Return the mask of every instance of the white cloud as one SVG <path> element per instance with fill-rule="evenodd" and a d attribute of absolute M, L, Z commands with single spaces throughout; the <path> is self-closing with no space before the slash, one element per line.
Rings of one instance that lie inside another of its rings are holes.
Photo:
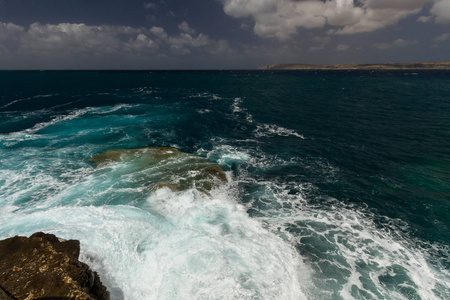
<path fill-rule="evenodd" d="M 19 47 L 20 41 L 23 35 L 26 34 L 25 28 L 11 23 L 0 23 L 0 54 L 10 51 L 15 51 Z"/>
<path fill-rule="evenodd" d="M 153 35 L 158 38 L 160 44 L 163 44 L 170 47 L 171 50 L 177 53 L 187 54 L 191 52 L 188 48 L 198 48 L 210 46 L 217 42 L 213 40 L 207 36 L 201 33 L 197 35 L 190 34 L 190 33 L 183 32 L 176 36 L 169 36 L 163 28 L 154 26 L 149 30 Z M 190 29 L 191 32 L 195 32 L 194 30 Z"/>
<path fill-rule="evenodd" d="M 224 9 L 225 13 L 236 18 L 245 17 L 264 14 L 273 13 L 277 11 L 277 0 L 258 0 L 254 1 L 250 0 L 223 0 L 224 5 Z"/>
<path fill-rule="evenodd" d="M 33 23 L 20 37 L 17 44 L 19 49 L 23 51 L 40 52 L 55 53 L 53 52 L 65 51 L 82 54 L 90 53 L 94 54 L 109 53 L 121 53 L 129 49 L 133 49 L 138 44 L 142 48 L 143 37 L 139 35 L 145 30 L 124 26 L 90 26 L 83 24 L 62 23 L 55 25 L 49 24 L 43 25 L 39 23 Z M 152 49 L 156 46 L 151 40 L 147 40 L 146 45 L 148 49 Z M 6 33 L 11 35 L 11 31 Z"/>
<path fill-rule="evenodd" d="M 397 39 L 392 43 L 393 47 L 406 47 L 418 44 L 418 40 L 411 40 Z"/>
<path fill-rule="evenodd" d="M 324 15 L 327 19 L 327 24 L 334 26 L 347 26 L 357 24 L 364 16 L 364 9 L 360 7 L 354 5 L 353 0 L 338 0 L 334 1 L 328 1 L 324 3 L 324 9 L 325 7 Z"/>
<path fill-rule="evenodd" d="M 426 23 L 432 20 L 434 18 L 431 16 L 419 16 L 421 17 L 417 18 L 417 21 L 422 23 Z"/>
<path fill-rule="evenodd" d="M 374 44 L 375 47 L 381 50 L 383 50 L 393 48 L 399 48 L 411 46 L 418 44 L 419 41 L 417 40 L 409 40 L 401 39 L 401 38 L 396 40 L 391 43 L 378 43 Z"/>
<path fill-rule="evenodd" d="M 200 53 L 215 55 L 231 53 L 231 49 L 226 40 L 214 40 L 203 34 L 193 34 L 194 30 L 189 27 L 187 23 L 181 24 L 181 28 L 192 33 L 183 32 L 178 35 L 170 36 L 162 27 L 142 28 L 135 28 L 127 26 L 111 26 L 107 25 L 97 26 L 91 26 L 83 24 L 64 23 L 56 24 L 47 24 L 33 23 L 27 28 L 10 23 L 0 23 L 0 68 L 4 68 L 8 63 L 8 57 L 23 58 L 45 62 L 50 62 L 57 59 L 63 60 L 92 60 L 96 57 L 102 59 L 106 57 L 114 57 L 122 59 L 134 59 L 138 57 L 148 59 L 162 55 Z"/>
<path fill-rule="evenodd" d="M 194 29 L 190 28 L 189 24 L 185 21 L 182 22 L 182 23 L 178 25 L 178 28 L 182 31 L 186 33 L 193 34 L 197 33 L 196 32 Z"/>
<path fill-rule="evenodd" d="M 343 28 L 337 29 L 336 34 L 352 34 L 364 32 L 370 32 L 379 29 L 384 28 L 397 23 L 400 20 L 405 18 L 410 15 L 415 14 L 421 11 L 423 7 L 429 0 L 394 0 L 396 1 L 388 0 L 359 0 L 362 4 L 361 9 L 363 9 L 363 13 L 355 24 L 346 24 Z M 352 0 L 344 0 L 342 1 L 353 2 Z M 358 9 L 355 6 L 353 9 Z"/>
<path fill-rule="evenodd" d="M 168 37 L 167 33 L 165 31 L 162 27 L 153 26 L 150 30 L 150 32 L 160 38 L 165 39 Z"/>
<path fill-rule="evenodd" d="M 440 24 L 450 24 L 450 0 L 435 0 L 435 2 L 433 6 L 430 11 L 435 17 L 435 23 Z"/>
<path fill-rule="evenodd" d="M 224 12 L 228 15 L 237 18 L 251 18 L 255 21 L 254 31 L 258 36 L 266 38 L 276 38 L 283 40 L 290 38 L 300 28 L 312 29 L 317 28 L 322 28 L 327 24 L 337 28 L 329 32 L 336 34 L 353 34 L 372 31 L 392 25 L 412 14 L 418 13 L 429 0 L 329 0 L 325 1 L 319 0 L 222 0 Z"/>

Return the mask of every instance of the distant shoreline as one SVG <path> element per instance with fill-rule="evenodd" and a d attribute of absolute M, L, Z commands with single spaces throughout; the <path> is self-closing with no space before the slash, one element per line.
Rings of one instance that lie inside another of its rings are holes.
<path fill-rule="evenodd" d="M 258 70 L 450 70 L 450 61 L 444 61 L 446 62 L 430 63 L 393 63 L 371 64 L 351 64 L 329 65 L 298 64 L 274 64 L 263 66 L 258 67 Z"/>

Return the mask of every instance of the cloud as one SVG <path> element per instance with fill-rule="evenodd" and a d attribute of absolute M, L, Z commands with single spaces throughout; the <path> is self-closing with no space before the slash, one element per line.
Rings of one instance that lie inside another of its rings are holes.
<path fill-rule="evenodd" d="M 189 24 L 185 21 L 182 22 L 182 23 L 178 25 L 178 28 L 182 31 L 189 34 L 194 34 L 197 32 L 194 29 L 190 28 Z"/>
<path fill-rule="evenodd" d="M 0 54 L 11 51 L 15 51 L 19 46 L 21 38 L 25 34 L 25 28 L 11 23 L 0 23 Z"/>
<path fill-rule="evenodd" d="M 255 21 L 254 34 L 264 38 L 277 38 L 281 40 L 286 40 L 296 33 L 299 28 L 311 29 L 322 28 L 326 25 L 336 27 L 329 33 L 340 34 L 353 34 L 365 32 L 369 32 L 395 24 L 400 20 L 410 15 L 420 12 L 425 4 L 431 0 L 361 0 L 357 1 L 351 0 L 329 0 L 325 1 L 319 0 L 221 0 L 225 14 L 237 18 L 251 18 Z M 439 0 L 448 2 L 449 0 Z"/>
<path fill-rule="evenodd" d="M 153 41 L 144 38 L 145 34 L 145 30 L 124 26 L 89 26 L 84 24 L 62 23 L 54 25 L 50 24 L 43 25 L 39 23 L 34 23 L 30 25 L 28 30 L 24 29 L 22 34 L 16 37 L 18 50 L 22 51 L 51 53 L 64 51 L 72 53 L 84 54 L 121 53 L 128 51 L 132 49 L 145 47 L 148 49 L 153 49 L 157 46 Z M 3 33 L 15 38 L 12 31 L 8 30 Z"/>
<path fill-rule="evenodd" d="M 321 1 L 309 1 L 295 2 L 288 0 L 223 0 L 224 10 L 226 14 L 236 18 L 251 17 L 255 20 L 254 31 L 256 35 L 263 37 L 274 37 L 283 40 L 288 38 L 295 33 L 298 27 L 313 28 L 319 28 L 325 25 L 326 19 L 320 13 L 323 6 Z"/>
<path fill-rule="evenodd" d="M 187 54 L 191 53 L 191 48 L 204 48 L 208 52 L 213 54 L 217 54 L 220 52 L 231 52 L 231 48 L 228 46 L 228 42 L 223 40 L 216 41 L 201 33 L 197 34 L 192 34 L 197 31 L 190 28 L 186 22 L 184 22 L 179 25 L 179 29 L 182 31 L 179 35 L 169 36 L 163 28 L 154 26 L 149 30 L 155 37 L 159 45 L 164 46 L 169 48 L 171 52 L 179 54 Z M 188 34 L 186 31 L 192 32 Z"/>
<path fill-rule="evenodd" d="M 167 39 L 168 36 L 164 29 L 165 28 L 154 26 L 149 30 L 152 34 L 153 34 L 159 38 L 166 39 Z"/>
<path fill-rule="evenodd" d="M 308 48 L 308 51 L 311 52 L 323 50 L 325 49 L 324 45 L 320 45 L 322 46 L 312 46 Z"/>
<path fill-rule="evenodd" d="M 231 48 L 226 40 L 214 40 L 201 33 L 194 35 L 195 30 L 191 29 L 187 23 L 180 24 L 181 33 L 173 36 L 168 35 L 163 27 L 153 27 L 149 29 L 126 26 L 112 26 L 108 25 L 94 26 L 70 23 L 48 24 L 33 23 L 27 28 L 10 23 L 0 23 L 0 68 L 4 68 L 9 63 L 7 58 L 26 59 L 33 60 L 33 64 L 51 62 L 57 59 L 71 61 L 78 60 L 92 61 L 96 58 L 114 57 L 121 60 L 141 58 L 148 60 L 166 55 L 186 55 L 191 53 L 217 55 L 231 53 Z"/>
<path fill-rule="evenodd" d="M 147 9 L 152 9 L 156 7 L 156 4 L 154 3 L 148 2 L 144 2 L 143 5 L 144 8 Z"/>
<path fill-rule="evenodd" d="M 327 36 L 315 36 L 317 37 L 313 37 L 312 40 L 313 42 L 318 43 L 314 46 L 310 46 L 308 49 L 309 52 L 319 51 L 320 50 L 324 50 L 326 45 L 327 44 L 331 41 L 331 37 Z"/>
<path fill-rule="evenodd" d="M 432 20 L 434 18 L 431 16 L 419 16 L 421 17 L 417 18 L 417 22 L 426 23 Z"/>
<path fill-rule="evenodd" d="M 338 51 L 345 51 L 349 49 L 349 46 L 345 44 L 341 44 L 337 46 L 336 49 Z"/>
<path fill-rule="evenodd" d="M 400 38 L 396 40 L 391 43 L 377 43 L 373 45 L 378 49 L 383 50 L 393 48 L 399 48 L 411 46 L 418 44 L 419 41 L 417 40 L 405 40 Z"/>
<path fill-rule="evenodd" d="M 277 12 L 277 1 L 275 0 L 226 0 L 223 1 L 225 13 L 229 15 L 237 18 L 246 17 L 271 13 Z"/>
<path fill-rule="evenodd" d="M 450 41 L 450 33 L 447 33 L 443 34 L 433 39 L 433 42 L 438 43 L 448 41 Z"/>
<path fill-rule="evenodd" d="M 450 0 L 435 0 L 435 2 L 430 11 L 435 17 L 435 23 L 440 24 L 450 24 Z"/>

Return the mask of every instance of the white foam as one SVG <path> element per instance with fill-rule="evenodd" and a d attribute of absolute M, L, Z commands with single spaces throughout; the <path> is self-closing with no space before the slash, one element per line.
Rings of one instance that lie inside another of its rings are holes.
<path fill-rule="evenodd" d="M 310 253 L 309 261 L 317 272 L 313 277 L 318 289 L 312 289 L 313 299 L 328 299 L 339 295 L 345 299 L 360 298 L 384 298 L 407 299 L 409 295 L 423 299 L 438 299 L 450 296 L 450 275 L 445 266 L 439 267 L 439 263 L 435 263 L 432 254 L 417 245 L 425 242 L 402 237 L 402 232 L 410 232 L 404 223 L 386 218 L 386 226 L 385 230 L 374 222 L 375 215 L 362 207 L 345 206 L 333 198 L 319 205 L 309 204 L 308 197 L 316 188 L 312 184 L 292 182 L 277 183 L 273 181 L 252 178 L 250 173 L 242 172 L 233 180 L 246 185 L 252 185 L 255 195 L 246 205 L 253 210 L 261 203 L 261 210 L 255 216 L 273 232 L 278 232 L 293 244 L 298 244 L 303 253 Z M 291 163 L 299 164 L 299 161 L 287 161 L 277 157 L 269 157 L 258 149 L 244 146 L 235 147 L 226 144 L 227 140 L 217 139 L 212 142 L 218 143 L 209 152 L 201 149 L 201 154 L 213 160 L 229 166 L 234 162 L 264 169 Z M 320 169 L 329 180 L 334 181 L 339 170 L 318 159 L 315 167 Z M 443 245 L 427 245 L 438 256 L 450 257 L 449 249 Z"/>
<path fill-rule="evenodd" d="M 2 236 L 6 233 L 11 236 L 17 234 L 28 235 L 36 231 L 51 232 L 65 239 L 80 239 L 82 246 L 81 258 L 96 269 L 112 293 L 113 299 L 290 299 L 306 298 L 304 291 L 309 282 L 308 269 L 292 246 L 263 228 L 260 223 L 250 218 L 243 207 L 235 203 L 225 191 L 215 191 L 212 197 L 202 195 L 193 190 L 177 193 L 162 189 L 149 197 L 146 205 L 142 208 L 128 206 L 78 207 L 56 207 L 43 211 L 15 213 L 2 216 Z"/>
<path fill-rule="evenodd" d="M 221 165 L 230 165 L 234 163 L 241 163 L 246 162 L 252 160 L 251 156 L 248 152 L 232 146 L 228 145 L 221 145 L 214 148 L 215 149 L 206 153 L 206 158 L 210 160 L 214 161 Z M 205 150 L 201 149 L 197 153 L 200 155 L 204 154 Z"/>
<path fill-rule="evenodd" d="M 216 94 L 211 93 L 207 92 L 203 92 L 201 93 L 196 93 L 189 96 L 189 98 L 204 98 L 210 100 L 219 100 L 224 99 Z"/>
<path fill-rule="evenodd" d="M 245 168 L 254 168 L 263 170 L 267 170 L 275 167 L 277 168 L 300 163 L 300 158 L 296 157 L 292 157 L 288 160 L 285 160 L 276 155 L 269 155 L 259 148 L 253 145 L 259 141 L 251 139 L 238 141 L 245 144 L 242 146 L 233 146 L 228 144 L 229 140 L 218 138 L 214 138 L 212 141 L 214 146 L 212 150 L 200 149 L 197 152 L 198 155 L 207 157 L 211 161 L 216 162 L 223 166 L 233 167 L 233 165 L 242 166 Z M 240 171 L 243 172 L 238 180 L 243 181 L 249 180 L 250 181 L 254 180 L 246 175 L 250 175 L 241 168 L 240 167 Z M 324 171 L 328 171 L 332 174 L 333 170 L 330 165 L 322 164 Z M 250 146 L 246 145 L 250 142 Z"/>
<path fill-rule="evenodd" d="M 150 95 L 151 94 L 155 92 L 154 88 L 150 87 L 142 87 L 138 88 L 134 88 L 133 91 L 138 94 L 142 96 Z"/>
<path fill-rule="evenodd" d="M 42 98 L 46 98 L 54 96 L 59 94 L 44 94 L 40 95 L 36 95 L 31 97 L 18 99 L 11 101 L 11 102 L 4 105 L 0 107 L 0 109 L 2 109 L 12 105 L 16 103 L 30 100 L 35 99 Z"/>
<path fill-rule="evenodd" d="M 282 136 L 294 136 L 299 138 L 304 139 L 304 136 L 300 134 L 293 130 L 289 129 L 273 124 L 260 124 L 262 125 L 257 125 L 257 127 L 254 132 L 255 136 L 259 138 L 260 137 Z"/>
<path fill-rule="evenodd" d="M 411 296 L 416 295 L 422 299 L 439 299 L 435 291 L 450 296 L 450 274 L 444 272 L 431 264 L 432 259 L 427 253 L 415 246 L 415 242 L 401 237 L 396 229 L 382 230 L 373 222 L 371 215 L 358 208 L 347 207 L 334 200 L 330 199 L 330 210 L 309 205 L 301 195 L 289 195 L 287 187 L 279 186 L 275 187 L 273 182 L 266 182 L 260 184 L 273 187 L 265 190 L 276 192 L 272 195 L 279 204 L 275 210 L 263 212 L 265 216 L 260 218 L 274 230 L 284 229 L 290 241 L 303 247 L 308 247 L 312 244 L 319 249 L 329 249 L 318 257 L 312 256 L 310 262 L 318 272 L 318 282 L 323 282 L 330 279 L 323 276 L 337 272 L 345 283 L 339 285 L 336 281 L 334 289 L 339 290 L 339 295 L 345 299 L 349 299 L 361 297 L 385 298 L 394 299 L 410 299 L 399 289 L 410 289 Z M 289 233 L 289 227 L 298 227 L 302 234 Z M 326 299 L 327 291 L 316 290 L 316 295 L 319 299 L 321 293 Z M 433 245 L 443 252 L 448 253 L 448 249 L 441 245 Z M 289 209 L 279 209 L 288 205 Z M 394 219 L 390 223 L 397 223 Z"/>
<path fill-rule="evenodd" d="M 39 123 L 35 124 L 32 128 L 28 128 L 21 131 L 5 134 L 0 134 L 0 141 L 4 142 L 6 146 L 13 146 L 20 142 L 27 141 L 43 139 L 53 139 L 53 137 L 49 137 L 44 135 L 39 134 L 39 131 L 57 124 L 73 120 L 90 113 L 99 114 L 109 114 L 125 109 L 133 108 L 140 105 L 118 104 L 110 107 L 102 107 L 98 108 L 94 107 L 88 107 L 81 109 L 76 109 L 65 114 L 61 114 L 54 117 L 49 121 Z M 48 113 L 48 111 L 44 110 L 30 113 L 31 116 L 38 114 Z M 62 137 L 57 140 L 61 141 Z M 72 136 L 72 138 L 76 138 L 76 136 Z"/>
<path fill-rule="evenodd" d="M 200 109 L 196 111 L 201 114 L 209 113 L 212 111 L 209 109 Z"/>
<path fill-rule="evenodd" d="M 19 133 L 26 133 L 31 134 L 48 127 L 56 124 L 62 122 L 75 119 L 76 118 L 87 113 L 88 112 L 93 110 L 93 108 L 89 107 L 82 109 L 78 109 L 66 115 L 60 115 L 55 117 L 51 120 L 47 122 L 42 122 L 37 124 L 31 128 L 25 130 Z"/>
<path fill-rule="evenodd" d="M 254 134 L 256 138 L 278 136 L 294 136 L 299 138 L 304 139 L 304 136 L 300 134 L 293 130 L 282 127 L 275 124 L 270 124 L 260 123 L 255 120 L 252 114 L 248 113 L 246 108 L 242 108 L 243 98 L 235 98 L 231 106 L 232 113 L 235 114 L 239 113 L 241 115 L 243 114 L 247 123 L 256 125 L 256 129 L 254 130 Z"/>
<path fill-rule="evenodd" d="M 235 98 L 231 107 L 232 108 L 232 112 L 235 113 L 241 112 L 245 110 L 246 109 L 241 108 L 240 106 L 243 102 L 242 98 Z"/>
<path fill-rule="evenodd" d="M 19 102 L 26 101 L 24 100 L 28 100 L 31 98 L 27 98 L 23 99 L 18 99 L 10 102 L 0 107 L 0 109 L 6 108 L 7 107 Z"/>
<path fill-rule="evenodd" d="M 117 104 L 113 106 L 107 107 L 96 108 L 92 108 L 92 112 L 96 113 L 97 114 L 108 114 L 121 110 L 125 110 L 130 108 L 134 108 L 140 106 L 139 104 L 130 104 L 120 103 L 122 104 Z"/>
<path fill-rule="evenodd" d="M 244 207 L 236 203 L 236 190 L 225 185 L 221 190 L 212 190 L 211 195 L 202 194 L 195 190 L 175 193 L 167 189 L 159 189 L 153 194 L 134 181 L 142 175 L 136 171 L 132 174 L 120 172 L 126 166 L 122 164 L 113 164 L 97 169 L 82 161 L 72 161 L 68 170 L 65 152 L 90 152 L 90 149 L 62 149 L 48 157 L 49 153 L 40 155 L 37 149 L 24 149 L 22 153 L 0 158 L 4 162 L 13 163 L 14 155 L 22 158 L 15 166 L 2 171 L 0 178 L 5 179 L 1 186 L 0 238 L 16 235 L 30 235 L 37 231 L 53 233 L 64 239 L 80 239 L 82 246 L 81 259 L 89 263 L 98 272 L 115 299 L 294 299 L 305 296 L 309 282 L 309 268 L 302 263 L 302 259 L 291 245 L 263 227 L 261 223 L 250 218 Z M 112 201 L 123 205 L 107 205 Z M 244 152 L 240 159 L 247 159 Z"/>

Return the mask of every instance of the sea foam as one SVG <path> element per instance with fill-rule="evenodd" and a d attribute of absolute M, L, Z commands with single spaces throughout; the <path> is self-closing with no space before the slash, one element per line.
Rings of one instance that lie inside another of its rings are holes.
<path fill-rule="evenodd" d="M 141 208 L 128 205 L 111 206 L 53 207 L 46 210 L 2 215 L 3 226 L 1 234 L 30 234 L 36 231 L 51 232 L 61 237 L 80 239 L 82 246 L 81 259 L 91 264 L 99 273 L 112 293 L 113 299 L 216 299 L 293 299 L 306 297 L 304 293 L 309 282 L 309 270 L 293 247 L 279 237 L 263 228 L 259 222 L 250 218 L 243 207 L 235 202 L 225 188 L 217 190 L 210 196 L 191 190 L 175 193 L 167 189 L 161 189 L 151 194 Z"/>

